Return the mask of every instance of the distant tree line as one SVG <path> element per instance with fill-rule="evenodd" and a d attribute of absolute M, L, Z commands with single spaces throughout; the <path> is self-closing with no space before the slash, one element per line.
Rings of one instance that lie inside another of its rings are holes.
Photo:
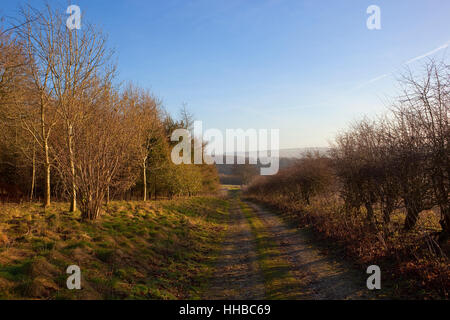
<path fill-rule="evenodd" d="M 5 200 L 41 199 L 44 206 L 50 206 L 53 199 L 70 201 L 70 210 L 74 211 L 79 208 L 84 219 L 94 219 L 98 217 L 102 204 L 112 199 L 126 199 L 138 194 L 143 201 L 150 197 L 165 196 L 169 197 L 214 192 L 218 187 L 218 176 L 214 166 L 199 165 L 177 166 L 170 161 L 171 133 L 175 128 L 189 128 L 189 115 L 184 108 L 182 120 L 177 121 L 164 111 L 161 102 L 148 91 L 131 84 L 124 86 L 116 85 L 116 67 L 112 62 L 113 54 L 107 47 L 106 36 L 84 20 L 82 30 L 69 30 L 65 25 L 66 14 L 47 6 L 43 12 L 28 6 L 22 8 L 20 16 L 14 27 L 0 33 L 0 197 Z"/>
<path fill-rule="evenodd" d="M 245 158 L 245 164 L 226 164 L 226 160 L 224 156 L 223 164 L 216 164 L 221 184 L 226 185 L 247 185 L 252 179 L 260 174 L 261 168 L 265 166 L 262 165 L 258 159 L 258 164 L 252 164 L 248 157 Z M 291 166 L 296 163 L 297 158 L 288 158 L 282 157 L 278 159 L 280 168 L 286 168 Z M 237 163 L 237 156 L 234 161 Z"/>
<path fill-rule="evenodd" d="M 324 156 L 310 154 L 295 165 L 282 171 L 277 175 L 269 177 L 259 177 L 252 182 L 248 189 L 249 194 L 261 199 L 270 198 L 279 203 L 290 204 L 294 203 L 309 204 L 311 198 L 319 195 L 331 197 L 337 193 L 343 201 L 346 211 L 354 210 L 360 214 L 365 214 L 368 222 L 373 223 L 375 208 L 380 208 L 383 217 L 381 223 L 388 224 L 394 210 L 403 209 L 406 215 L 403 227 L 406 232 L 414 228 L 421 212 L 438 207 L 441 216 L 440 221 L 442 228 L 441 239 L 448 239 L 450 234 L 450 204 L 449 200 L 450 182 L 450 152 L 449 147 L 450 131 L 449 122 L 450 100 L 450 66 L 442 62 L 430 61 L 424 65 L 424 72 L 419 76 L 409 71 L 400 80 L 403 91 L 393 104 L 387 114 L 374 120 L 367 118 L 353 124 L 349 130 L 338 135 L 329 154 Z"/>

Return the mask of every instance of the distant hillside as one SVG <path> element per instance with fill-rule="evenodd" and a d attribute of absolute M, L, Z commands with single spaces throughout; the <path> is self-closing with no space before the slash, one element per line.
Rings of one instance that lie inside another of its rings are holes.
<path fill-rule="evenodd" d="M 319 152 L 320 154 L 324 154 L 328 152 L 330 148 L 293 148 L 291 149 L 283 149 L 279 150 L 279 165 L 280 169 L 288 167 L 304 156 L 307 152 Z M 240 178 L 235 174 L 234 169 L 235 165 L 233 164 L 216 164 L 216 166 L 220 175 L 220 179 L 222 184 L 229 184 L 236 185 L 241 184 Z M 246 153 L 246 163 L 248 163 L 249 153 Z M 235 163 L 237 163 L 237 158 L 235 155 Z M 225 163 L 225 157 L 223 162 Z M 259 163 L 257 166 L 260 167 Z"/>
<path fill-rule="evenodd" d="M 325 147 L 318 147 L 314 148 L 299 148 L 285 149 L 281 149 L 279 152 L 279 157 L 282 158 L 300 158 L 306 154 L 308 152 L 319 152 L 320 154 L 324 154 L 328 152 L 330 149 Z"/>

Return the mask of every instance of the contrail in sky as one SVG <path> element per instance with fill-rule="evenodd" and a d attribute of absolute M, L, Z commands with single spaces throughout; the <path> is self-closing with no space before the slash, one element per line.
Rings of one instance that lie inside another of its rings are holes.
<path fill-rule="evenodd" d="M 411 59 L 403 63 L 402 65 L 409 65 L 415 62 L 432 55 L 440 51 L 449 47 L 450 45 L 450 41 L 448 41 L 448 42 L 440 46 L 435 49 L 424 54 Z M 359 85 L 348 91 L 347 93 L 354 92 L 352 91 L 358 90 L 370 84 L 378 81 L 388 77 L 394 73 L 392 72 L 388 73 L 386 73 L 378 76 Z M 297 109 L 304 108 L 304 106 L 302 107 L 296 107 L 284 108 L 281 110 L 292 110 Z M 281 109 L 277 109 L 278 112 Z M 327 101 L 332 99 L 331 98 L 327 100 Z M 311 107 L 313 106 L 309 106 L 307 107 Z"/>
<path fill-rule="evenodd" d="M 389 73 L 385 74 L 384 74 L 374 78 L 366 82 L 359 85 L 352 90 L 355 90 L 359 89 L 367 85 L 382 79 L 387 77 L 391 74 Z"/>
<path fill-rule="evenodd" d="M 419 60 L 420 60 L 431 55 L 432 55 L 437 52 L 444 49 L 448 48 L 449 46 L 450 41 L 445 44 L 423 55 L 419 56 L 407 61 L 405 64 L 407 64 L 407 65 Z"/>
<path fill-rule="evenodd" d="M 442 45 L 435 49 L 424 54 L 411 59 L 405 62 L 404 65 L 408 65 L 412 63 L 432 55 L 440 51 L 449 47 L 450 43 L 450 41 L 448 41 L 448 42 L 443 45 Z M 387 77 L 393 73 L 387 73 L 374 78 L 354 88 L 353 90 L 356 90 L 361 88 L 367 85 Z"/>

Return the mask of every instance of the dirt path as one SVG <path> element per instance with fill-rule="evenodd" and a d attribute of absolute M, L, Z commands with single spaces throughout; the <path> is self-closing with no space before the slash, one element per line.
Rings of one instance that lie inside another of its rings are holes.
<path fill-rule="evenodd" d="M 222 254 L 218 262 L 215 274 L 205 299 L 248 300 L 271 298 L 272 299 L 310 299 L 314 300 L 327 299 L 337 300 L 374 298 L 366 288 L 366 276 L 363 270 L 357 272 L 341 261 L 337 261 L 329 256 L 323 255 L 305 231 L 290 227 L 277 215 L 255 204 L 244 202 L 244 207 L 250 208 L 252 219 L 257 219 L 259 226 L 259 232 L 251 229 L 247 208 L 245 215 L 240 207 L 242 203 L 237 199 L 232 202 L 229 227 Z M 261 252 L 261 240 L 270 248 L 265 252 Z"/>
<path fill-rule="evenodd" d="M 302 286 L 297 288 L 300 298 L 319 300 L 324 299 L 340 300 L 347 299 L 366 299 L 375 298 L 368 290 L 365 283 L 366 279 L 365 270 L 357 273 L 347 265 L 341 261 L 337 261 L 329 256 L 322 255 L 319 250 L 311 241 L 311 236 L 300 230 L 288 226 L 275 214 L 253 203 L 247 203 L 253 210 L 255 215 L 260 219 L 271 236 L 271 240 L 278 248 L 280 253 L 278 259 L 283 259 L 288 262 L 291 267 L 290 273 L 296 278 L 301 280 Z"/>
<path fill-rule="evenodd" d="M 230 219 L 223 251 L 219 259 L 215 274 L 205 298 L 207 299 L 216 300 L 222 299 L 227 300 L 253 300 L 264 299 L 265 295 L 264 288 L 264 282 L 259 269 L 255 244 L 255 239 L 251 231 L 247 221 L 242 212 L 238 203 L 234 201 L 231 210 L 229 219 Z"/>

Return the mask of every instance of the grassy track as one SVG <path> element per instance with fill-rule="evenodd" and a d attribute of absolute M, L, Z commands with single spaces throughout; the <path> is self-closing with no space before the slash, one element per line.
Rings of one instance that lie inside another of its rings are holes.
<path fill-rule="evenodd" d="M 245 215 L 250 225 L 256 239 L 259 264 L 264 278 L 264 282 L 266 290 L 266 299 L 291 299 L 300 298 L 303 294 L 297 290 L 302 287 L 301 279 L 296 278 L 290 271 L 293 268 L 290 262 L 283 258 L 282 253 L 278 245 L 272 238 L 273 236 L 260 219 L 248 205 L 240 201 L 241 208 Z"/>

